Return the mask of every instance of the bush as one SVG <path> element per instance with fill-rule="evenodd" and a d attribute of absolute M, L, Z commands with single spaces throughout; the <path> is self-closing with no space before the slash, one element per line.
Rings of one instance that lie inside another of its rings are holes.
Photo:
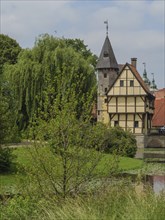
<path fill-rule="evenodd" d="M 14 163 L 13 161 L 15 157 L 12 153 L 13 150 L 9 148 L 0 146 L 0 173 L 10 172 L 14 170 Z"/>
<path fill-rule="evenodd" d="M 134 157 L 136 153 L 137 148 L 135 136 L 129 131 L 124 131 L 122 128 L 118 127 L 112 127 L 114 128 L 109 128 L 107 131 L 105 141 L 106 142 L 104 151 L 107 153 L 115 153 L 121 156 L 132 157 Z"/>

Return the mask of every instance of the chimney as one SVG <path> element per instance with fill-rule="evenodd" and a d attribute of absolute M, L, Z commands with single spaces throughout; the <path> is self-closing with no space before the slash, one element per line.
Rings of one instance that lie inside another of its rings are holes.
<path fill-rule="evenodd" d="M 131 58 L 131 65 L 135 67 L 136 69 L 137 58 Z"/>

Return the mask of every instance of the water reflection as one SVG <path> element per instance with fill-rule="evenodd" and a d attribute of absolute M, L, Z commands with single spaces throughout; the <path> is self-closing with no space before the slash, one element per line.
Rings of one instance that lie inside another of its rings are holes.
<path fill-rule="evenodd" d="M 150 176 L 152 175 L 147 175 L 146 180 L 146 181 L 150 183 L 153 189 L 153 191 L 157 194 L 162 193 L 160 192 L 165 191 L 165 175 L 154 175 Z"/>
<path fill-rule="evenodd" d="M 138 188 L 138 190 L 143 191 L 146 186 L 148 186 L 148 185 L 152 187 L 153 191 L 157 194 L 162 193 L 160 192 L 165 192 L 165 175 L 145 175 L 141 180 L 141 184 L 136 185 L 136 188 Z M 122 176 L 125 177 L 130 177 L 135 184 L 137 180 L 137 174 L 123 173 Z"/>

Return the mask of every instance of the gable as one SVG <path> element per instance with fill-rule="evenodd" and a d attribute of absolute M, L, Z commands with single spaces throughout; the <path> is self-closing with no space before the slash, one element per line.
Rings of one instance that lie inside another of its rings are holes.
<path fill-rule="evenodd" d="M 120 73 L 118 77 L 111 88 L 110 89 L 108 93 L 108 95 L 141 95 L 145 95 L 147 94 L 142 85 L 141 84 L 141 83 L 137 77 L 137 75 L 130 69 L 128 65 L 125 65 L 125 66 L 121 72 Z"/>

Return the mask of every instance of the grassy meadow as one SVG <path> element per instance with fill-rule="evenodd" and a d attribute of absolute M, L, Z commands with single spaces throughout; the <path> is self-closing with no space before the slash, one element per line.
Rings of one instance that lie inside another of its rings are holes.
<path fill-rule="evenodd" d="M 18 146 L 20 147 L 13 148 L 13 153 L 16 157 L 15 162 L 18 167 L 29 167 L 35 165 L 35 159 L 32 157 L 33 151 L 31 147 L 27 147 L 23 146 L 24 147 Z M 0 175 L 0 183 L 1 181 L 0 193 L 8 192 L 15 192 L 15 187 L 18 183 L 19 179 L 19 177 L 23 175 L 19 172 L 15 172 L 17 173 L 12 173 Z M 116 160 L 118 161 L 118 172 L 127 172 L 131 170 L 136 170 L 142 168 L 143 164 L 143 161 L 138 159 L 122 157 L 118 157 Z M 104 154 L 104 156 L 102 160 L 98 163 L 97 168 L 100 177 L 108 177 L 109 175 L 109 162 L 113 160 L 113 156 L 110 154 Z M 40 149 L 41 156 L 43 152 L 43 157 L 47 155 L 45 155 L 45 151 L 44 149 Z"/>
<path fill-rule="evenodd" d="M 52 194 L 51 195 L 47 194 L 49 185 L 46 185 L 44 189 L 47 193 L 43 196 L 33 189 L 36 186 L 32 183 L 31 188 L 27 188 L 32 191 L 27 192 L 27 189 L 21 189 L 21 195 L 19 195 L 20 179 L 24 179 L 24 173 L 21 171 L 23 167 L 29 167 L 37 166 L 38 161 L 33 147 L 23 147 L 19 146 L 12 151 L 16 156 L 16 163 L 19 168 L 17 173 L 1 175 L 1 185 L 0 194 L 17 194 L 13 197 L 8 199 L 4 197 L 1 204 L 0 209 L 1 214 L 0 217 L 1 220 L 20 220 L 24 219 L 29 220 L 33 219 L 38 220 L 71 220 L 69 219 L 78 220 L 125 220 L 165 220 L 165 194 L 163 193 L 158 195 L 154 194 L 150 186 L 145 187 L 139 182 L 132 182 L 130 178 L 117 178 L 109 173 L 109 169 L 108 165 L 112 165 L 110 162 L 115 160 L 113 156 L 109 154 L 104 154 L 104 156 L 99 162 L 96 168 L 96 173 L 98 170 L 98 178 L 96 182 L 94 181 L 89 182 L 87 186 L 88 190 L 76 195 L 67 196 L 65 199 L 61 197 L 57 197 Z M 115 158 L 117 162 L 117 173 L 125 172 L 138 173 L 143 174 L 152 170 L 156 171 L 164 172 L 165 166 L 163 165 L 147 165 L 141 160 L 132 158 L 120 157 Z M 45 147 L 36 152 L 41 156 L 42 159 L 47 158 L 49 153 Z M 57 161 L 52 161 L 56 164 L 59 161 L 57 157 Z"/>

